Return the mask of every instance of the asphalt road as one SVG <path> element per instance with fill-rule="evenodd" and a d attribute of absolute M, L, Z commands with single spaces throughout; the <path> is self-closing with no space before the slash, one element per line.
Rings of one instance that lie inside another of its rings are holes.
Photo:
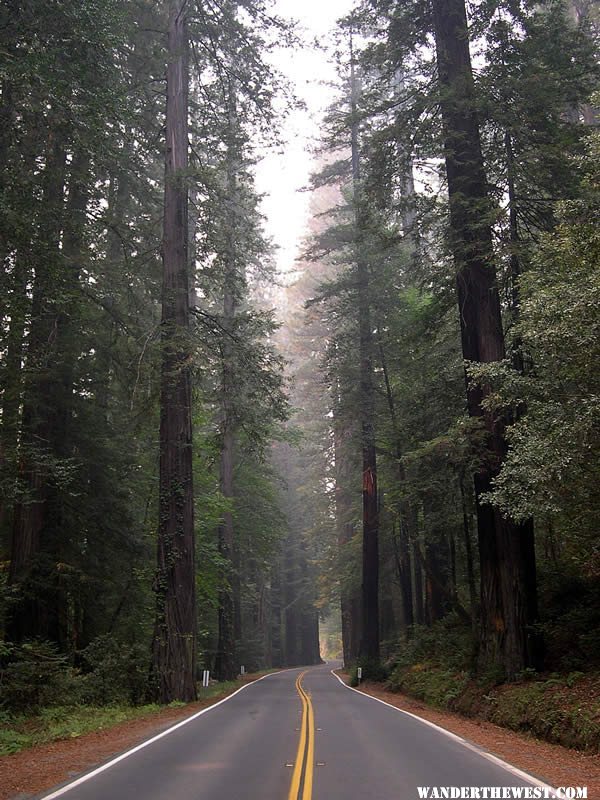
<path fill-rule="evenodd" d="M 47 799 L 59 797 L 76 800 L 419 800 L 417 786 L 442 787 L 528 786 L 534 784 L 436 728 L 362 694 L 345 688 L 331 672 L 331 664 L 302 670 L 296 669 L 274 674 L 246 686 L 241 692 L 168 732 L 73 782 L 42 796 Z"/>

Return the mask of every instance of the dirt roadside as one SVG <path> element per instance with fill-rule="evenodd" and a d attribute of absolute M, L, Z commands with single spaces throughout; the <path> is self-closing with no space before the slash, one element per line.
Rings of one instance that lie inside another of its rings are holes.
<path fill-rule="evenodd" d="M 166 708 L 141 719 L 132 720 L 122 723 L 72 739 L 59 740 L 46 744 L 29 748 L 14 754 L 0 757 L 0 800 L 25 800 L 69 780 L 107 761 L 111 758 L 153 736 L 182 720 L 230 695 L 244 683 L 250 683 L 260 678 L 260 675 L 247 675 L 237 686 L 224 693 L 178 708 Z"/>
<path fill-rule="evenodd" d="M 160 732 L 235 691 L 236 690 L 177 709 L 164 709 L 146 718 L 127 722 L 73 739 L 56 741 L 0 758 L 0 800 L 25 800 L 87 771 Z M 506 761 L 554 786 L 587 786 L 589 800 L 600 800 L 600 760 L 597 755 L 584 753 L 539 741 L 481 720 L 469 719 L 453 713 L 433 709 L 416 700 L 400 694 L 384 691 L 379 685 L 366 683 L 361 686 L 362 691 L 436 724 L 481 747 Z"/>
<path fill-rule="evenodd" d="M 597 754 L 585 753 L 541 741 L 496 725 L 487 721 L 467 718 L 455 713 L 436 710 L 408 696 L 383 690 L 380 685 L 367 682 L 360 687 L 361 691 L 438 725 L 547 783 L 554 787 L 587 786 L 589 800 L 600 800 L 600 759 Z M 340 674 L 343 679 L 348 676 Z"/>

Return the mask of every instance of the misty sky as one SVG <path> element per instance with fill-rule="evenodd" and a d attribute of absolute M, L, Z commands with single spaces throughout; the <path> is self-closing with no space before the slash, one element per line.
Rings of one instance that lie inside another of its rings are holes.
<path fill-rule="evenodd" d="M 263 203 L 263 211 L 267 217 L 267 232 L 279 247 L 277 262 L 279 270 L 286 271 L 291 268 L 297 251 L 297 246 L 306 225 L 308 197 L 307 193 L 298 193 L 299 189 L 307 184 L 312 165 L 312 157 L 308 151 L 317 133 L 322 112 L 332 98 L 332 90 L 322 83 L 334 80 L 335 72 L 326 53 L 308 46 L 299 51 L 287 52 L 282 50 L 273 58 L 274 64 L 294 83 L 296 95 L 308 105 L 306 112 L 293 112 L 286 124 L 284 134 L 287 141 L 282 155 L 271 153 L 257 168 L 257 190 L 268 194 Z M 298 19 L 306 30 L 308 41 L 317 38 L 323 45 L 327 44 L 327 36 L 337 20 L 351 9 L 353 0 L 280 0 L 276 0 L 274 10 L 282 17 Z"/>

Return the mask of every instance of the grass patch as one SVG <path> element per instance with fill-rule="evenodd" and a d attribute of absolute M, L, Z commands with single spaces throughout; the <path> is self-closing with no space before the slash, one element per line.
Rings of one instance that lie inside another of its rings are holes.
<path fill-rule="evenodd" d="M 162 708 L 156 704 L 149 704 L 136 707 L 126 706 L 55 706 L 42 709 L 36 715 L 13 715 L 3 714 L 3 724 L 0 733 L 0 756 L 15 753 L 23 749 L 57 740 L 77 738 L 87 733 L 105 729 L 123 722 L 151 716 Z"/>
<path fill-rule="evenodd" d="M 575 678 L 570 675 L 554 675 L 544 679 L 496 687 L 485 696 L 484 712 L 490 721 L 516 731 L 527 732 L 547 741 L 582 750 L 600 753 L 600 675 L 583 676 L 577 672 L 579 677 Z"/>
<path fill-rule="evenodd" d="M 438 708 L 450 708 L 452 704 L 462 693 L 466 687 L 469 679 L 466 672 L 455 672 L 451 670 L 440 668 L 426 662 L 415 664 L 409 667 L 398 668 L 393 671 L 387 684 L 392 691 L 400 691 L 410 695 Z"/>
<path fill-rule="evenodd" d="M 229 693 L 240 688 L 244 685 L 241 681 L 231 681 L 217 682 L 206 687 L 199 686 L 197 690 L 198 701 L 209 699 L 212 699 L 224 694 Z"/>
<path fill-rule="evenodd" d="M 77 738 L 91 732 L 107 729 L 124 722 L 152 717 L 166 708 L 183 708 L 188 704 L 181 702 L 174 702 L 165 707 L 155 703 L 136 706 L 121 704 L 100 706 L 90 705 L 59 705 L 42 708 L 36 714 L 12 713 L 0 710 L 0 756 L 8 755 L 30 747 L 45 744 L 53 741 Z M 244 685 L 241 681 L 213 682 L 208 688 L 198 687 L 198 701 L 215 700 L 228 694 Z"/>

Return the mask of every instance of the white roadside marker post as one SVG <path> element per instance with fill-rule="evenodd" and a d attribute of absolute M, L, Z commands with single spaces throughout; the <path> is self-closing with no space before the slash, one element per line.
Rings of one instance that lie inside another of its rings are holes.
<path fill-rule="evenodd" d="M 360 667 L 357 667 L 357 675 L 358 683 L 360 684 L 362 677 L 362 667 L 358 666 Z"/>
<path fill-rule="evenodd" d="M 206 689 L 209 685 L 209 678 L 210 674 L 209 670 L 203 670 L 202 686 Z"/>

